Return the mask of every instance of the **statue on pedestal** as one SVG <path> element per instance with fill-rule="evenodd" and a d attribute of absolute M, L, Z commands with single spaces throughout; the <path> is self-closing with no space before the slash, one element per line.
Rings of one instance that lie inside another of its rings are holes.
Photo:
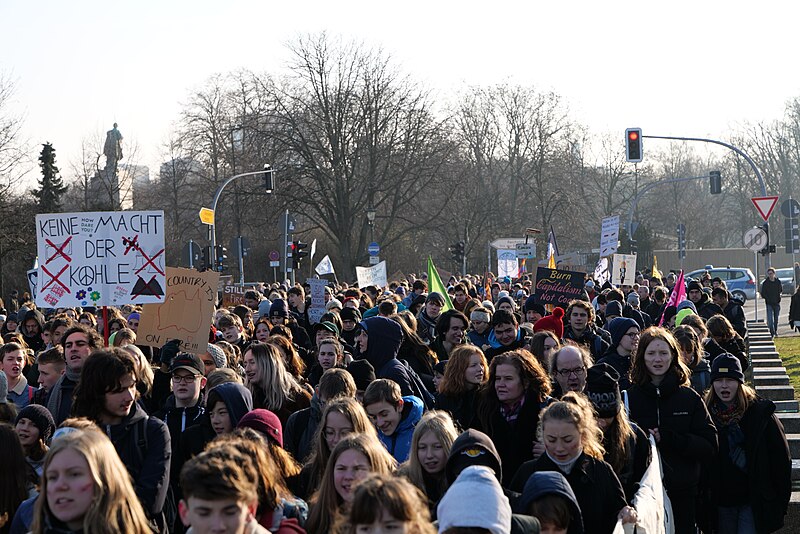
<path fill-rule="evenodd" d="M 113 123 L 113 129 L 108 131 L 104 146 L 104 154 L 106 158 L 106 170 L 116 171 L 117 166 L 117 162 L 123 158 L 123 155 L 121 142 L 123 137 L 117 128 L 117 123 Z"/>

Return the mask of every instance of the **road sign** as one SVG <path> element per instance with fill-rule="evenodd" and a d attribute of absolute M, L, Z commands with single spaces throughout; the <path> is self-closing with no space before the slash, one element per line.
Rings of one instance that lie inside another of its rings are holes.
<path fill-rule="evenodd" d="M 368 248 L 368 252 L 370 256 L 377 257 L 381 250 L 379 245 L 377 242 L 373 242 L 369 244 Z"/>
<path fill-rule="evenodd" d="M 380 263 L 380 259 L 379 256 L 375 255 L 376 256 L 370 256 L 369 261 L 370 259 L 370 265 L 376 265 Z"/>
<path fill-rule="evenodd" d="M 751 200 L 762 218 L 766 222 L 769 218 L 776 205 L 779 198 L 778 196 L 768 196 L 766 197 L 753 197 Z"/>
<path fill-rule="evenodd" d="M 278 251 L 274 250 L 273 250 L 271 251 L 270 251 L 268 256 L 271 261 L 279 261 L 280 259 L 280 255 Z"/>
<path fill-rule="evenodd" d="M 184 246 L 181 257 L 183 266 L 192 268 L 200 269 L 201 257 L 201 247 L 195 242 L 191 240 Z"/>
<path fill-rule="evenodd" d="M 499 250 L 509 250 L 514 249 L 518 243 L 524 243 L 526 238 L 500 238 L 491 242 L 490 245 L 492 247 Z"/>
<path fill-rule="evenodd" d="M 214 216 L 215 214 L 213 210 L 206 208 L 202 208 L 199 212 L 199 217 L 202 223 L 209 225 L 214 225 Z"/>
<path fill-rule="evenodd" d="M 785 246 L 787 254 L 795 254 L 800 253 L 800 218 L 792 218 L 784 218 L 785 234 Z"/>
<path fill-rule="evenodd" d="M 797 200 L 789 198 L 781 204 L 781 211 L 783 216 L 789 218 L 796 218 L 800 217 L 800 204 Z"/>
<path fill-rule="evenodd" d="M 270 267 L 279 267 L 280 265 L 280 261 L 270 261 L 269 264 Z"/>
<path fill-rule="evenodd" d="M 746 248 L 755 252 L 762 250 L 767 244 L 767 236 L 765 231 L 759 227 L 754 227 L 746 231 L 743 238 L 743 243 Z"/>
<path fill-rule="evenodd" d="M 532 259 L 536 257 L 536 250 L 535 243 L 518 243 L 516 246 L 516 255 L 518 259 Z"/>

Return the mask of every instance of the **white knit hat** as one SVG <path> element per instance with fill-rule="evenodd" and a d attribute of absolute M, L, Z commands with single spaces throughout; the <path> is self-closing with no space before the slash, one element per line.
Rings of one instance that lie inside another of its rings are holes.
<path fill-rule="evenodd" d="M 488 466 L 474 465 L 465 468 L 450 487 L 441 500 L 437 508 L 437 513 L 439 524 L 439 534 L 453 527 L 468 527 L 488 529 L 492 534 L 507 534 L 511 529 L 511 523 L 512 513 L 510 504 L 501 487 L 494 473 Z"/>

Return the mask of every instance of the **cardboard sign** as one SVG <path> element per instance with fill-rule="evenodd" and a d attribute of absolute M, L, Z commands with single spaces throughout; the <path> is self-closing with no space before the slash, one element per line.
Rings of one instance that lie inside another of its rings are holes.
<path fill-rule="evenodd" d="M 199 354 L 206 352 L 210 328 L 214 312 L 219 273 L 211 271 L 201 272 L 190 269 L 166 267 L 166 283 L 167 287 L 165 302 L 161 304 L 144 304 L 137 335 L 137 343 L 158 347 L 173 339 L 181 339 L 181 351 Z"/>
<path fill-rule="evenodd" d="M 37 255 L 40 260 L 36 304 L 45 308 L 159 303 L 164 301 L 165 288 L 164 243 L 164 211 L 122 211 L 118 212 L 98 212 L 42 214 L 36 216 Z"/>
<path fill-rule="evenodd" d="M 635 282 L 636 264 L 636 255 L 618 254 L 614 254 L 613 258 L 611 276 L 612 284 L 619 286 L 624 285 L 632 286 Z"/>
<path fill-rule="evenodd" d="M 321 317 L 326 312 L 324 294 L 325 296 L 325 288 L 327 285 L 327 281 L 323 279 L 306 279 L 310 287 L 310 306 L 308 310 L 309 321 L 314 324 L 319 322 Z"/>
<path fill-rule="evenodd" d="M 355 266 L 359 288 L 363 288 L 372 285 L 382 288 L 388 285 L 387 277 L 386 262 L 382 261 L 373 267 L 363 267 Z"/>
<path fill-rule="evenodd" d="M 222 302 L 222 307 L 234 307 L 238 305 L 244 305 L 244 295 L 248 289 L 248 288 L 230 284 L 223 287 Z"/>
<path fill-rule="evenodd" d="M 566 308 L 571 301 L 580 297 L 583 293 L 585 276 L 583 272 L 570 271 L 538 267 L 535 289 L 536 301 L 543 304 L 552 304 Z"/>

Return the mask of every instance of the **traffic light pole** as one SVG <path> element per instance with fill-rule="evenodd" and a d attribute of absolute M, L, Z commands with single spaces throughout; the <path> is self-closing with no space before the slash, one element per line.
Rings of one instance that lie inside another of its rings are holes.
<path fill-rule="evenodd" d="M 216 227 L 217 215 L 216 211 L 219 199 L 225 187 L 235 180 L 242 177 L 260 175 L 264 174 L 264 170 L 256 171 L 238 174 L 230 177 L 223 181 L 217 189 L 212 202 L 211 209 L 214 213 L 214 224 L 210 225 L 211 233 L 211 255 L 210 260 L 213 270 L 217 272 L 216 237 Z"/>
<path fill-rule="evenodd" d="M 767 191 L 763 177 L 755 163 L 749 155 L 742 150 L 735 146 L 725 142 L 713 139 L 689 137 L 663 136 L 647 135 L 642 135 L 642 138 L 689 141 L 703 142 L 720 145 L 733 151 L 740 156 L 745 159 L 752 169 L 758 179 L 762 196 L 767 196 Z M 771 264 L 769 253 L 765 255 L 765 265 L 768 269 Z M 765 223 L 768 229 L 768 222 Z"/>

